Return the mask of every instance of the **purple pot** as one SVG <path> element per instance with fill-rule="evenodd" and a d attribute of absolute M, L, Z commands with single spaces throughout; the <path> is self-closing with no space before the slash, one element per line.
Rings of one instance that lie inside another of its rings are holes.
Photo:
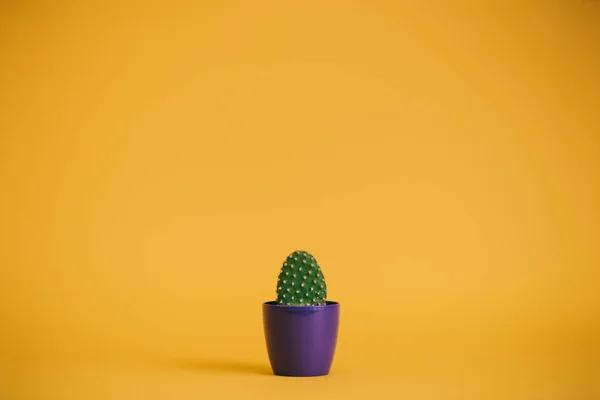
<path fill-rule="evenodd" d="M 279 305 L 274 301 L 263 303 L 263 319 L 266 342 L 270 363 L 274 374 L 284 376 L 320 376 L 329 374 L 336 347 L 339 321 L 340 306 L 338 302 L 327 301 L 326 305 L 320 306 L 299 306 Z"/>

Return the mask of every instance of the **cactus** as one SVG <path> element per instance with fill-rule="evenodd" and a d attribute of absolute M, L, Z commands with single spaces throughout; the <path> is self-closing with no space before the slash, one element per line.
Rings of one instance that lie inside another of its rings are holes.
<path fill-rule="evenodd" d="M 312 255 L 305 251 L 295 251 L 289 255 L 283 263 L 277 282 L 277 303 L 283 305 L 306 306 L 317 306 L 326 304 L 327 292 L 327 286 L 322 272 L 316 260 Z"/>

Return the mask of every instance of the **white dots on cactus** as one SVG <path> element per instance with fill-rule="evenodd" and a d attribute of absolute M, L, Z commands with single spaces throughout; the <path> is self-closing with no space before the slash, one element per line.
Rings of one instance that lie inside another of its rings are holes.
<path fill-rule="evenodd" d="M 319 277 L 322 275 L 319 273 L 318 272 L 316 276 Z"/>
<path fill-rule="evenodd" d="M 310 291 L 314 291 L 314 287 L 310 287 Z"/>
<path fill-rule="evenodd" d="M 291 299 L 294 300 L 294 296 L 291 296 Z"/>
<path fill-rule="evenodd" d="M 290 292 L 291 289 L 290 288 L 286 288 L 286 291 L 289 292 Z"/>
<path fill-rule="evenodd" d="M 281 296 L 284 298 L 287 296 L 284 294 Z"/>
<path fill-rule="evenodd" d="M 322 285 L 320 285 L 320 288 L 323 289 L 325 287 Z"/>
<path fill-rule="evenodd" d="M 303 279 L 306 280 L 307 278 L 306 274 L 304 277 L 303 275 Z"/>
<path fill-rule="evenodd" d="M 299 292 L 300 294 L 300 290 L 296 290 L 297 295 Z"/>
<path fill-rule="evenodd" d="M 304 287 L 306 285 L 303 283 L 301 283 L 301 287 Z"/>
<path fill-rule="evenodd" d="M 313 281 L 313 284 L 316 284 L 317 282 L 317 281 L 315 278 Z M 284 282 L 285 284 L 285 281 Z"/>
<path fill-rule="evenodd" d="M 295 278 L 298 276 L 294 273 L 293 276 Z"/>
<path fill-rule="evenodd" d="M 284 262 L 283 265 L 286 266 L 288 265 L 287 262 Z"/>
<path fill-rule="evenodd" d="M 283 288 L 280 286 L 279 285 L 278 290 L 281 290 Z"/>
<path fill-rule="evenodd" d="M 283 284 L 286 284 L 287 281 L 285 280 L 283 280 Z M 316 284 L 316 281 L 315 282 Z"/>
<path fill-rule="evenodd" d="M 308 274 L 312 274 L 312 271 L 310 270 L 308 270 Z"/>
<path fill-rule="evenodd" d="M 303 299 L 301 297 L 299 301 L 302 302 L 303 302 Z"/>
<path fill-rule="evenodd" d="M 294 261 L 298 261 L 297 257 L 294 257 Z"/>
<path fill-rule="evenodd" d="M 302 271 L 302 267 L 299 267 L 299 271 Z"/>
<path fill-rule="evenodd" d="M 304 258 L 302 261 L 305 265 L 307 262 Z"/>
<path fill-rule="evenodd" d="M 314 263 L 310 263 L 310 266 L 313 267 L 314 267 Z"/>
<path fill-rule="evenodd" d="M 285 274 L 286 276 L 289 275 L 289 272 L 286 271 Z"/>
<path fill-rule="evenodd" d="M 293 282 L 292 280 L 291 285 L 294 286 L 295 284 L 294 280 Z"/>

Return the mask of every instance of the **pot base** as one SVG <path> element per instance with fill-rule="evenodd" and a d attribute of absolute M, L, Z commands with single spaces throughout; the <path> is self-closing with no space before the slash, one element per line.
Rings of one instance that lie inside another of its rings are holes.
<path fill-rule="evenodd" d="M 325 373 L 319 374 L 311 374 L 307 375 L 291 374 L 279 373 L 275 371 L 273 371 L 273 374 L 276 376 L 287 377 L 316 377 L 325 376 L 329 375 L 329 371 Z"/>

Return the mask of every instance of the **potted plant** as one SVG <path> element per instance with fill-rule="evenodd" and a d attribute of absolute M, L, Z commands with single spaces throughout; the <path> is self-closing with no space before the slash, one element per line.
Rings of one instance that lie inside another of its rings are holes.
<path fill-rule="evenodd" d="M 284 261 L 277 280 L 277 300 L 263 303 L 263 323 L 269 360 L 274 374 L 284 376 L 320 376 L 329 374 L 335 351 L 337 341 L 340 307 L 339 303 L 327 300 L 327 286 L 322 271 L 315 258 L 305 251 L 294 251 Z"/>

